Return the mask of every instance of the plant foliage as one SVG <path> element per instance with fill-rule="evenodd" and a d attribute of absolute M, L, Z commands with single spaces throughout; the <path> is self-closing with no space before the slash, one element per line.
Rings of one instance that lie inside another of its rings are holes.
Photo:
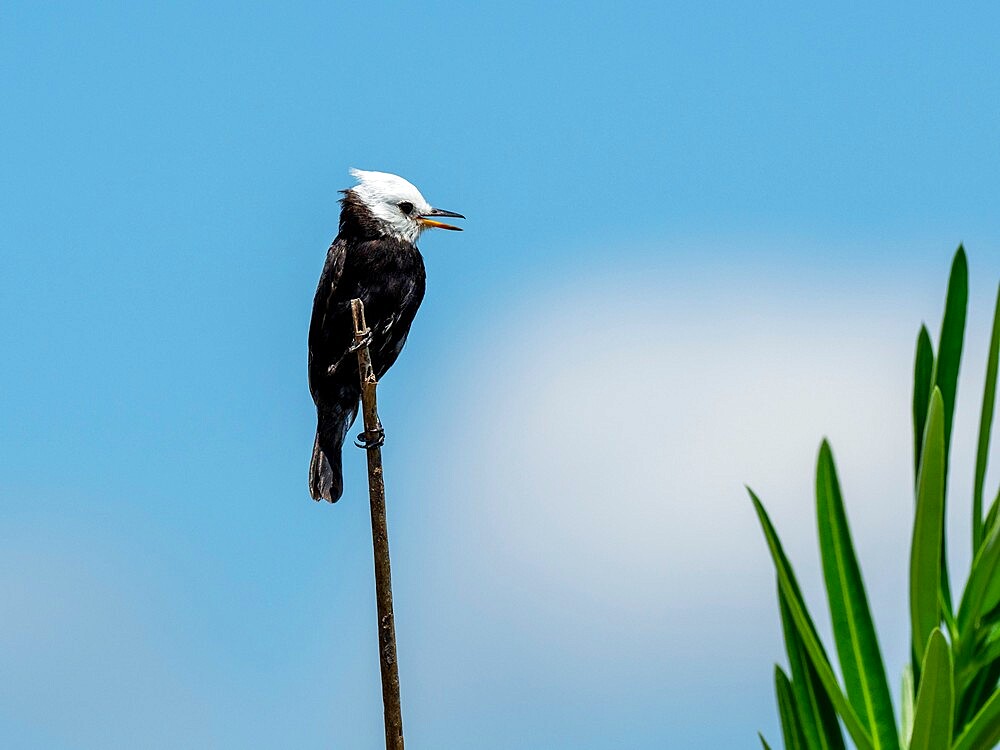
<path fill-rule="evenodd" d="M 778 599 L 789 670 L 775 667 L 775 686 L 785 749 L 843 750 L 846 734 L 857 750 L 986 750 L 1000 742 L 1000 489 L 983 518 L 983 499 L 1000 355 L 1000 288 L 994 313 L 978 437 L 972 501 L 973 559 L 956 612 L 953 608 L 945 551 L 945 516 L 951 440 L 968 302 L 968 272 L 965 252 L 961 245 L 954 256 L 936 352 L 927 328 L 922 326 L 917 339 L 913 392 L 915 506 L 909 569 L 911 660 L 904 671 L 898 723 L 841 492 L 832 450 L 826 440 L 821 444 L 816 473 L 816 506 L 822 567 L 841 682 L 817 632 L 779 538 L 758 496 L 749 491 L 777 572 Z"/>

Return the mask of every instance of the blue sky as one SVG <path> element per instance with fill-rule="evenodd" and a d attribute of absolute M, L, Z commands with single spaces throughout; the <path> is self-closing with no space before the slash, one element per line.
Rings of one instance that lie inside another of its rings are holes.
<path fill-rule="evenodd" d="M 904 660 L 909 428 L 906 407 L 912 344 L 921 319 L 936 329 L 950 254 L 964 240 L 972 269 L 970 341 L 956 427 L 955 498 L 967 497 L 986 332 L 1000 266 L 1000 14 L 993 5 L 874 4 L 829 10 L 795 3 L 576 3 L 571 9 L 515 4 L 42 4 L 10 2 L 0 9 L 0 209 L 0 349 L 0 741 L 18 748 L 379 747 L 381 723 L 363 454 L 347 452 L 346 498 L 333 508 L 310 502 L 305 480 L 315 420 L 305 380 L 305 337 L 313 292 L 351 166 L 399 172 L 436 204 L 468 215 L 465 233 L 424 236 L 429 289 L 404 355 L 381 387 L 406 737 L 411 747 L 753 747 L 758 727 L 777 739 L 770 670 L 781 656 L 771 570 L 741 484 L 751 482 L 770 506 L 817 614 L 823 613 L 808 489 L 820 436 L 832 437 L 887 659 L 896 674 Z M 965 500 L 954 501 L 953 557 L 967 556 Z M 628 402 L 641 403 L 641 425 L 626 418 Z"/>

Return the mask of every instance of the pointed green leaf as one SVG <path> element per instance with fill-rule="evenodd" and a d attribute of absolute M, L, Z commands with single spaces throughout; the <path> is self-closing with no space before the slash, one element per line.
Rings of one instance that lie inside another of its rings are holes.
<path fill-rule="evenodd" d="M 817 471 L 817 514 L 822 561 L 837 650 L 849 700 L 867 727 L 877 749 L 899 748 L 899 741 L 884 666 L 860 570 L 855 555 L 832 454 L 828 443 L 824 441 L 820 450 Z"/>
<path fill-rule="evenodd" d="M 951 652 L 948 644 L 940 630 L 936 629 L 930 635 L 922 662 L 920 684 L 915 707 L 912 736 L 908 750 L 937 750 L 948 747 L 952 738 L 952 727 L 954 708 L 954 690 Z"/>
<path fill-rule="evenodd" d="M 758 732 L 758 736 L 762 745 L 763 749 L 764 750 L 771 750 L 770 746 L 768 744 L 763 736 L 760 732 Z"/>
<path fill-rule="evenodd" d="M 780 667 L 775 666 L 775 685 L 785 750 L 808 750 L 804 736 L 800 725 L 790 682 L 787 676 Z"/>
<path fill-rule="evenodd" d="M 932 631 L 937 628 L 941 620 L 939 599 L 944 519 L 944 417 L 942 396 L 940 390 L 935 388 L 932 395 L 924 441 L 924 446 L 918 480 L 916 507 L 910 558 L 910 601 L 911 641 L 913 658 L 918 659 Z"/>
<path fill-rule="evenodd" d="M 779 607 L 791 674 L 791 685 L 800 722 L 808 747 L 815 750 L 844 750 L 845 744 L 835 710 L 818 676 L 809 659 L 792 617 L 788 603 L 779 585 L 778 590 Z"/>
<path fill-rule="evenodd" d="M 915 700 L 914 693 L 914 678 L 912 664 L 906 664 L 903 669 L 901 692 L 901 739 L 904 748 L 908 748 L 912 736 L 914 704 Z"/>
<path fill-rule="evenodd" d="M 967 310 L 968 290 L 968 268 L 964 248 L 960 245 L 954 257 L 947 291 L 945 309 L 938 346 L 938 356 L 935 362 L 934 384 L 941 389 L 945 410 L 945 431 L 946 451 L 950 443 L 956 400 L 958 379 L 963 343 Z"/>
<path fill-rule="evenodd" d="M 946 297 L 945 308 L 938 345 L 938 355 L 935 361 L 934 384 L 941 389 L 944 405 L 945 427 L 945 478 L 949 472 L 951 436 L 957 397 L 957 387 L 964 337 L 968 296 L 968 267 L 964 248 L 960 245 L 953 260 Z M 946 540 L 942 542 L 941 573 L 941 591 L 945 610 L 952 610 L 949 576 L 947 572 Z"/>
<path fill-rule="evenodd" d="M 813 667 L 828 697 L 833 704 L 858 750 L 873 750 L 872 740 L 864 725 L 840 687 L 823 648 L 802 596 L 792 568 L 784 552 L 777 534 L 762 504 L 753 491 L 747 488 L 761 524 L 777 573 L 779 585 L 788 605 L 788 609 Z"/>
<path fill-rule="evenodd" d="M 914 383 L 912 408 L 913 416 L 914 456 L 914 475 L 915 481 L 919 470 L 920 461 L 928 407 L 933 383 L 934 356 L 932 343 L 926 326 L 922 325 L 918 336 L 914 368 Z"/>
<path fill-rule="evenodd" d="M 998 289 L 987 367 L 979 430 L 973 500 L 973 554 L 977 551 L 983 539 L 982 516 L 983 493 L 995 403 L 998 368 L 998 358 L 1000 358 L 1000 289 Z"/>
<path fill-rule="evenodd" d="M 953 745 L 951 750 L 981 750 L 994 747 L 1000 740 L 1000 690 L 996 690 L 982 708 L 973 718 L 964 729 Z"/>
<path fill-rule="evenodd" d="M 944 404 L 945 432 L 945 453 L 944 474 L 947 479 L 950 460 L 951 437 L 957 394 L 957 387 L 964 337 L 968 296 L 968 268 L 964 248 L 960 245 L 955 255 L 950 275 L 934 373 L 934 384 L 941 389 Z M 948 612 L 952 610 L 949 576 L 947 572 L 946 540 L 942 540 L 942 547 L 940 584 L 944 609 Z"/>
<path fill-rule="evenodd" d="M 991 505 L 987 514 L 983 529 L 983 537 L 984 539 L 990 535 L 996 523 L 998 512 L 1000 512 L 1000 488 Z"/>

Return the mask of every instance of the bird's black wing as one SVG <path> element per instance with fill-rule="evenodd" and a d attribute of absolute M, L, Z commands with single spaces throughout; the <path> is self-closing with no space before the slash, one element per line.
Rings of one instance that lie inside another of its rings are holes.
<path fill-rule="evenodd" d="M 339 362 L 352 344 L 353 338 L 353 326 L 336 325 L 348 310 L 349 303 L 343 300 L 343 294 L 337 296 L 336 291 L 343 273 L 347 252 L 347 242 L 339 237 L 330 245 L 314 298 L 308 341 L 308 370 L 310 389 L 315 399 L 319 385 L 327 376 L 329 368 Z"/>
<path fill-rule="evenodd" d="M 341 449 L 348 428 L 356 416 L 360 388 L 356 362 L 346 355 L 353 342 L 353 325 L 350 307 L 351 289 L 345 289 L 344 270 L 348 252 L 348 242 L 339 236 L 329 248 L 314 300 L 309 336 L 308 373 L 310 390 L 317 409 L 317 430 L 309 473 L 310 494 L 315 499 L 336 502 L 343 492 Z"/>
<path fill-rule="evenodd" d="M 381 326 L 375 329 L 376 333 L 372 355 L 376 378 L 380 380 L 386 372 L 395 362 L 404 347 L 410 328 L 424 295 L 425 287 L 425 273 L 422 260 L 414 248 L 411 259 L 397 281 L 393 290 L 395 303 L 393 310 L 387 320 L 383 320 Z"/>

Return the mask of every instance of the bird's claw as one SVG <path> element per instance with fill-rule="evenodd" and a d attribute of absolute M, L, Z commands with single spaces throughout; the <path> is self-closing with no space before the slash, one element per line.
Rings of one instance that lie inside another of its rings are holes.
<path fill-rule="evenodd" d="M 348 354 L 353 353 L 371 344 L 373 340 L 373 332 L 369 329 L 362 338 L 358 339 L 348 348 L 347 352 Z"/>
<path fill-rule="evenodd" d="M 337 370 L 343 361 L 350 355 L 371 344 L 374 334 L 370 329 L 361 339 L 356 341 L 350 345 L 343 355 L 333 364 L 327 367 L 327 374 L 331 376 L 335 375 Z"/>
<path fill-rule="evenodd" d="M 356 447 L 366 449 L 381 447 L 385 442 L 385 432 L 383 428 L 379 427 L 377 429 L 360 433 L 355 442 Z"/>

